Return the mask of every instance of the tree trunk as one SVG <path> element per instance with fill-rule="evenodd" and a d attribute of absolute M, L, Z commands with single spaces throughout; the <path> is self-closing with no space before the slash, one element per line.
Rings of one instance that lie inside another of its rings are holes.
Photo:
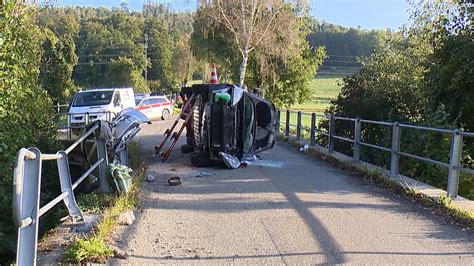
<path fill-rule="evenodd" d="M 239 85 L 242 89 L 242 87 L 244 84 L 245 77 L 246 73 L 247 64 L 249 51 L 248 52 L 248 48 L 245 48 L 242 54 L 242 62 L 240 70 L 240 74 Z"/>

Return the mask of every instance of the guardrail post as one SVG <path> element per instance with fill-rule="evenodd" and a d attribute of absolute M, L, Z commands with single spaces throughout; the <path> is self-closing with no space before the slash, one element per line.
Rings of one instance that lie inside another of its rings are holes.
<path fill-rule="evenodd" d="M 450 156 L 449 166 L 448 179 L 447 190 L 448 196 L 452 198 L 456 198 L 458 194 L 459 180 L 461 163 L 462 157 L 462 149 L 463 137 L 458 129 L 456 129 L 453 134 L 453 137 L 451 145 Z"/>
<path fill-rule="evenodd" d="M 120 164 L 126 166 L 128 166 L 128 146 L 129 145 L 125 144 L 123 149 L 119 152 Z"/>
<path fill-rule="evenodd" d="M 63 151 L 58 151 L 57 154 L 61 155 L 61 158 L 57 160 L 58 171 L 59 175 L 61 191 L 62 193 L 67 192 L 68 194 L 63 200 L 68 210 L 70 216 L 74 222 L 79 221 L 83 221 L 83 215 L 75 199 L 74 192 L 72 187 L 72 183 L 71 179 L 67 153 Z"/>
<path fill-rule="evenodd" d="M 281 115 L 280 110 L 277 110 L 276 113 L 276 128 L 275 128 L 277 135 L 280 131 L 280 123 Z"/>
<path fill-rule="evenodd" d="M 310 146 L 315 146 L 315 139 L 316 123 L 316 114 L 314 113 L 312 113 L 311 119 L 310 136 Z"/>
<path fill-rule="evenodd" d="M 288 109 L 286 112 L 286 118 L 285 131 L 285 135 L 288 136 L 290 135 L 290 112 Z"/>
<path fill-rule="evenodd" d="M 72 139 L 72 132 L 71 123 L 72 125 L 71 120 L 71 114 L 69 113 L 67 113 L 67 139 L 70 140 Z"/>
<path fill-rule="evenodd" d="M 14 187 L 12 208 L 14 221 L 18 229 L 16 261 L 16 265 L 36 265 L 37 244 L 40 196 L 41 178 L 41 152 L 36 148 L 20 149 L 17 155 L 17 160 L 14 172 L 14 176 L 13 185 Z"/>
<path fill-rule="evenodd" d="M 355 164 L 359 163 L 360 157 L 360 152 L 361 144 L 360 146 L 361 136 L 361 122 L 359 118 L 356 118 L 355 122 L 354 120 L 355 125 L 354 130 L 354 146 L 353 157 L 353 161 Z"/>
<path fill-rule="evenodd" d="M 301 140 L 301 126 L 302 128 L 301 121 L 301 115 L 302 117 L 301 111 L 298 111 L 297 116 L 297 127 L 296 138 L 297 140 Z"/>
<path fill-rule="evenodd" d="M 102 163 L 98 166 L 99 172 L 100 192 L 103 193 L 110 193 L 111 191 L 110 186 L 107 180 L 107 172 L 108 158 L 107 153 L 106 140 L 102 138 L 100 138 L 101 127 L 100 126 L 96 129 L 95 134 L 96 142 L 97 160 L 104 159 Z"/>
<path fill-rule="evenodd" d="M 87 113 L 89 112 L 85 113 L 85 125 L 86 127 L 89 123 L 89 113 Z"/>
<path fill-rule="evenodd" d="M 391 156 L 390 177 L 393 178 L 398 178 L 399 158 L 400 143 L 401 135 L 401 130 L 398 122 L 393 123 L 392 135 L 392 139 Z"/>
<path fill-rule="evenodd" d="M 329 124 L 329 128 L 328 145 L 328 149 L 329 153 L 333 153 L 334 151 L 334 140 L 333 136 L 335 132 L 335 120 L 333 116 L 331 115 L 330 114 Z"/>

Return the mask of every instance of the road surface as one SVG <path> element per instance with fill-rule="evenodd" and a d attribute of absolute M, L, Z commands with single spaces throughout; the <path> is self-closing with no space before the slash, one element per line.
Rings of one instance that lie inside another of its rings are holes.
<path fill-rule="evenodd" d="M 419 206 L 368 183 L 363 180 L 335 168 L 327 163 L 300 153 L 295 149 L 280 143 L 275 148 L 261 154 L 262 160 L 256 162 L 245 169 L 195 168 L 190 163 L 189 157 L 183 157 L 178 150 L 170 157 L 175 159 L 166 164 L 160 164 L 156 158 L 150 158 L 149 173 L 156 175 L 158 180 L 152 183 L 144 182 L 143 195 L 136 223 L 123 232 L 118 245 L 130 255 L 126 260 L 113 259 L 110 263 L 141 264 L 295 264 L 441 264 L 474 265 L 474 234 L 445 223 L 437 216 Z M 154 145 L 162 138 L 158 135 L 172 122 L 159 121 L 143 128 L 139 138 L 150 156 Z M 167 178 L 180 175 L 184 183 L 180 186 L 172 187 L 166 185 Z M 203 177 L 197 172 L 205 172 Z"/>

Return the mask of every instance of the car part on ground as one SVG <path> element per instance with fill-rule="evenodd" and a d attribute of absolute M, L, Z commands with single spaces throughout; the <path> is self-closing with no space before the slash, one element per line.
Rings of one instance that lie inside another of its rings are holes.
<path fill-rule="evenodd" d="M 181 185 L 182 183 L 181 178 L 177 176 L 176 177 L 172 177 L 168 179 L 168 183 L 170 186 L 174 186 Z"/>

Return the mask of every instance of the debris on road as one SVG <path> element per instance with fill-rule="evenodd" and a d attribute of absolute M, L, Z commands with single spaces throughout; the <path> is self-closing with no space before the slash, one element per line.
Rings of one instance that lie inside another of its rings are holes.
<path fill-rule="evenodd" d="M 195 177 L 206 177 L 215 175 L 215 174 L 203 172 L 194 172 L 193 175 Z"/>
<path fill-rule="evenodd" d="M 177 177 L 172 177 L 168 179 L 168 183 L 170 186 L 174 186 L 181 185 L 182 183 L 181 179 L 179 178 L 181 177 L 175 176 Z"/>
<path fill-rule="evenodd" d="M 154 182 L 155 180 L 155 176 L 154 176 L 150 174 L 148 176 L 147 174 L 146 181 L 150 182 Z"/>
<path fill-rule="evenodd" d="M 300 148 L 300 152 L 305 152 L 309 149 L 309 145 L 307 144 L 304 145 Z"/>
<path fill-rule="evenodd" d="M 278 168 L 283 168 L 285 164 L 285 163 L 277 161 L 267 160 L 258 160 L 254 162 L 253 161 L 252 165 L 257 166 L 263 167 Z"/>
<path fill-rule="evenodd" d="M 114 258 L 120 259 L 124 259 L 123 260 L 128 258 L 129 256 L 130 255 L 126 252 L 120 251 L 122 250 L 115 249 L 114 248 L 113 253 Z"/>
<path fill-rule="evenodd" d="M 228 167 L 234 169 L 239 168 L 241 164 L 240 160 L 236 157 L 230 154 L 222 152 L 219 152 L 219 154 L 222 159 L 227 166 Z"/>

